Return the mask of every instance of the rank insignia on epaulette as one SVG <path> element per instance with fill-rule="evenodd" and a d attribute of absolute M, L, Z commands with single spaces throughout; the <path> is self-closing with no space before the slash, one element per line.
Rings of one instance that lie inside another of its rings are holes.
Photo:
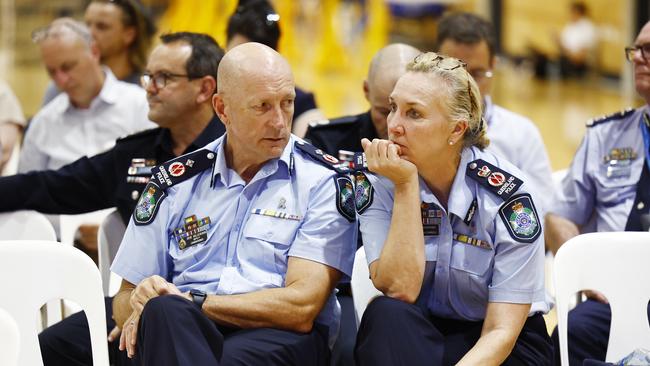
<path fill-rule="evenodd" d="M 610 121 L 619 120 L 624 118 L 633 113 L 634 113 L 635 109 L 631 108 L 627 108 L 627 109 L 607 115 L 591 119 L 586 123 L 586 127 L 593 127 L 602 123 Z"/>
<path fill-rule="evenodd" d="M 355 193 L 352 181 L 348 176 L 334 176 L 337 194 L 336 195 L 336 206 L 339 213 L 349 221 L 352 222 L 356 219 L 355 198 Z"/>
<path fill-rule="evenodd" d="M 498 196 L 508 200 L 519 188 L 523 182 L 518 178 L 503 170 L 481 159 L 476 160 L 471 162 L 467 165 L 466 174 L 469 177 L 475 180 L 480 184 Z"/>
<path fill-rule="evenodd" d="M 198 221 L 196 215 L 191 215 L 183 220 L 184 223 L 182 227 L 178 228 L 173 231 L 173 235 L 178 243 L 179 249 L 183 250 L 187 248 L 207 241 L 208 232 L 211 222 L 209 217 L 205 217 Z"/>
<path fill-rule="evenodd" d="M 160 204 L 166 196 L 165 191 L 158 186 L 155 182 L 149 182 L 145 188 L 137 204 L 133 214 L 134 221 L 136 225 L 147 225 L 154 219 Z"/>
<path fill-rule="evenodd" d="M 374 192 L 372 185 L 365 174 L 360 171 L 354 172 L 355 205 L 357 213 L 361 214 L 372 204 Z"/>
<path fill-rule="evenodd" d="M 538 238 L 541 232 L 541 224 L 531 197 L 529 194 L 521 194 L 513 197 L 502 205 L 499 211 L 499 214 L 513 239 L 519 242 L 532 243 Z"/>

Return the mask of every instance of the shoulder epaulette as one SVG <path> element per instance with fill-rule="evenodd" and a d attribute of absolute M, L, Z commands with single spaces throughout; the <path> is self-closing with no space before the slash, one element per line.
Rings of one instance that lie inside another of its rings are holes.
<path fill-rule="evenodd" d="M 624 118 L 634 113 L 635 109 L 629 107 L 628 109 L 607 115 L 591 119 L 586 123 L 586 127 L 593 127 L 600 124 L 611 121 L 619 120 Z"/>
<path fill-rule="evenodd" d="M 201 149 L 175 158 L 152 168 L 152 176 L 143 191 L 140 197 L 133 213 L 133 218 L 136 225 L 146 225 L 152 222 L 156 215 L 160 204 L 167 195 L 166 190 L 174 185 L 184 181 L 211 167 L 214 163 L 216 155 L 211 151 L 205 149 Z"/>
<path fill-rule="evenodd" d="M 493 193 L 505 200 L 509 199 L 519 188 L 523 183 L 523 181 L 511 174 L 481 159 L 477 159 L 467 164 L 466 175 L 473 179 Z"/>
<path fill-rule="evenodd" d="M 129 135 L 122 138 L 117 139 L 117 143 L 123 142 L 140 139 L 144 137 L 149 137 L 147 136 L 155 135 L 161 132 L 162 128 L 152 128 Z"/>
<path fill-rule="evenodd" d="M 201 172 L 211 167 L 214 163 L 216 155 L 214 152 L 205 149 L 201 149 L 175 158 L 153 168 L 152 173 L 151 181 L 155 181 L 162 189 L 166 189 L 172 186 L 191 178 Z"/>
<path fill-rule="evenodd" d="M 344 117 L 328 120 L 329 119 L 313 121 L 309 123 L 309 127 L 316 129 L 341 126 L 352 124 L 356 123 L 358 119 L 358 116 L 348 116 Z"/>
<path fill-rule="evenodd" d="M 355 168 L 357 159 L 362 162 L 364 158 L 356 159 L 352 162 L 342 161 L 332 155 L 328 154 L 309 143 L 301 140 L 295 141 L 295 147 L 309 156 L 313 159 L 321 163 L 325 166 L 335 171 L 340 174 L 346 174 L 360 169 Z M 361 157 L 363 154 L 357 154 Z"/>

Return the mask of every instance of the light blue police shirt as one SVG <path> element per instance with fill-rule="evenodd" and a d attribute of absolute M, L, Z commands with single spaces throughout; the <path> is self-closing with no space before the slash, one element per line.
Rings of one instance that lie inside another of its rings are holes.
<path fill-rule="evenodd" d="M 550 161 L 541 135 L 538 129 L 530 119 L 494 104 L 489 96 L 485 96 L 484 100 L 485 110 L 484 116 L 487 123 L 487 135 L 490 141 L 487 150 L 506 159 L 522 171 L 525 175 L 521 178 L 536 189 L 536 202 L 541 218 L 552 201 L 553 191 L 552 171 Z"/>
<path fill-rule="evenodd" d="M 132 217 L 111 270 L 135 285 L 151 275 L 158 275 L 173 283 L 183 292 L 196 288 L 211 294 L 225 295 L 245 293 L 284 286 L 288 257 L 299 257 L 327 265 L 340 271 L 349 278 L 356 248 L 357 222 L 350 222 L 337 211 L 336 202 L 335 173 L 295 148 L 296 137 L 292 136 L 280 158 L 268 161 L 247 185 L 226 163 L 224 136 L 203 148 L 216 153 L 214 172 L 208 169 L 189 179 L 167 189 L 167 197 L 161 203 L 154 220 L 146 226 L 136 226 Z M 209 222 L 205 242 L 181 249 L 174 231 L 184 226 L 187 220 L 202 223 Z M 330 327 L 330 334 L 337 335 L 340 313 L 340 307 L 333 292 L 316 321 Z M 210 187 L 212 179 L 215 187 Z"/>
<path fill-rule="evenodd" d="M 648 105 L 637 109 L 590 121 L 582 142 L 576 153 L 566 176 L 561 183 L 561 190 L 556 191 L 551 212 L 567 219 L 582 227 L 582 232 L 599 231 L 623 231 L 636 196 L 636 187 L 641 175 L 645 158 L 644 145 L 641 127 L 643 114 L 650 111 Z"/>
<path fill-rule="evenodd" d="M 418 302 L 426 301 L 426 305 L 434 316 L 472 321 L 485 319 L 487 302 L 532 303 L 531 313 L 548 311 L 548 305 L 545 301 L 544 274 L 544 255 L 543 232 L 531 243 L 519 242 L 511 236 L 499 214 L 500 208 L 505 203 L 503 198 L 496 195 L 471 178 L 466 176 L 467 164 L 476 159 L 482 159 L 516 176 L 521 176 L 521 172 L 511 164 L 501 158 L 472 146 L 463 150 L 459 167 L 452 186 L 446 211 L 420 177 L 420 195 L 423 208 L 428 207 L 439 219 L 439 235 L 425 235 L 425 246 L 426 266 L 425 277 Z M 390 228 L 394 196 L 392 182 L 383 176 L 367 174 L 374 189 L 373 203 L 359 217 L 361 232 L 367 257 L 368 265 L 379 258 Z M 525 182 L 511 198 L 521 193 L 529 192 Z M 468 226 L 464 221 L 474 206 L 475 210 Z M 541 227 L 542 223 L 538 217 L 535 223 Z"/>

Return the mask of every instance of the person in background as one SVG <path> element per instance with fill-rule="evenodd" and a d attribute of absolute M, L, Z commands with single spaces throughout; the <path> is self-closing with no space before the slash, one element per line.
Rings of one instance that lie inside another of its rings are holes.
<path fill-rule="evenodd" d="M 460 59 L 467 64 L 468 71 L 476 82 L 483 97 L 483 110 L 484 118 L 487 123 L 487 135 L 491 142 L 487 150 L 506 159 L 526 174 L 528 185 L 536 190 L 538 208 L 543 216 L 553 192 L 551 164 L 540 131 L 531 120 L 495 104 L 490 95 L 494 78 L 494 68 L 496 64 L 496 38 L 493 25 L 485 19 L 471 13 L 455 13 L 442 18 L 438 26 L 437 44 L 439 53 Z"/>
<path fill-rule="evenodd" d="M 278 44 L 281 33 L 279 21 L 279 16 L 267 0 L 251 0 L 240 3 L 235 12 L 229 19 L 227 27 L 227 50 L 246 42 L 258 42 L 278 51 Z M 305 135 L 309 122 L 319 120 L 324 120 L 325 116 L 318 108 L 313 94 L 297 87 L 296 92 L 294 119 L 292 125 L 292 132 L 301 138 Z"/>
<path fill-rule="evenodd" d="M 18 100 L 8 84 L 4 80 L 0 80 L 0 173 L 4 170 L 5 166 L 10 159 L 13 153 L 15 144 L 19 142 L 21 136 L 26 123 L 20 104 Z"/>
<path fill-rule="evenodd" d="M 50 77 L 63 92 L 40 110 L 33 118 L 26 132 L 20 158 L 18 171 L 22 173 L 36 170 L 57 169 L 82 157 L 94 155 L 113 147 L 116 139 L 143 130 L 156 127 L 147 118 L 148 108 L 145 93 L 142 88 L 117 80 L 109 69 L 100 65 L 98 48 L 88 29 L 84 24 L 68 18 L 56 19 L 50 26 L 34 31 L 33 38 L 39 48 L 43 62 Z"/>
<path fill-rule="evenodd" d="M 84 19 L 98 47 L 100 56 L 100 62 L 111 70 L 115 76 L 119 80 L 138 85 L 147 60 L 152 38 L 156 31 L 155 26 L 149 14 L 138 0 L 93 0 L 86 9 Z M 43 98 L 42 106 L 46 104 L 62 91 L 54 83 L 50 83 Z"/>
<path fill-rule="evenodd" d="M 555 192 L 552 208 L 546 216 L 546 244 L 555 252 L 569 239 L 586 232 L 631 231 L 648 231 L 650 225 L 650 22 L 646 22 L 632 46 L 625 49 L 626 58 L 633 66 L 636 91 L 645 101 L 644 105 L 635 109 L 630 109 L 592 120 L 587 123 L 587 130 L 559 190 Z M 611 313 L 607 300 L 602 294 L 595 291 L 584 291 L 588 299 L 569 312 L 568 327 L 569 365 L 582 365 L 585 360 L 604 361 L 609 337 Z M 556 365 L 560 363 L 557 329 L 552 333 L 556 349 Z"/>

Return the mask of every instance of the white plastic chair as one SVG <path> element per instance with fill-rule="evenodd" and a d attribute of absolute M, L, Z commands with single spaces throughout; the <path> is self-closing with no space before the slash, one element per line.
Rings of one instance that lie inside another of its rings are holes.
<path fill-rule="evenodd" d="M 15 211 L 0 214 L 0 240 L 42 240 L 55 241 L 57 240 L 55 231 L 50 222 L 44 215 L 35 211 Z M 52 325 L 62 319 L 62 309 L 60 301 L 55 300 L 48 302 L 45 309 L 44 320 L 42 326 Z"/>
<path fill-rule="evenodd" d="M 556 171 L 552 173 L 552 177 L 553 185 L 555 190 L 559 190 L 561 182 L 568 173 L 568 169 L 562 169 Z"/>
<path fill-rule="evenodd" d="M 17 323 L 15 321 L 8 312 L 0 308 L 0 365 L 5 366 L 18 366 L 19 339 L 20 335 Z"/>
<path fill-rule="evenodd" d="M 16 211 L 0 214 L 0 240 L 47 240 L 56 241 L 56 235 L 53 227 L 44 215 L 34 211 Z"/>
<path fill-rule="evenodd" d="M 87 213 L 74 215 L 60 215 L 60 235 L 61 243 L 72 246 L 74 243 L 74 237 L 77 230 L 81 225 L 95 225 L 99 226 L 107 215 L 108 215 L 116 209 L 110 208 Z"/>
<path fill-rule="evenodd" d="M 18 325 L 20 333 L 19 365 L 43 365 L 37 335 L 36 317 L 42 304 L 49 300 L 62 298 L 77 302 L 85 311 L 89 324 L 92 348 L 93 365 L 108 366 L 108 351 L 106 339 L 106 325 L 104 299 L 102 291 L 100 274 L 94 263 L 87 255 L 75 248 L 48 241 L 0 241 L 0 293 L 9 295 L 0 297 L 0 307 L 10 313 Z"/>
<path fill-rule="evenodd" d="M 563 244 L 556 254 L 554 266 L 554 275 L 559 337 L 562 365 L 568 365 L 567 326 L 569 306 L 577 291 L 589 289 L 601 291 L 610 303 L 612 315 L 606 362 L 615 362 L 638 348 L 650 349 L 650 329 L 648 325 L 647 308 L 650 297 L 650 267 L 647 262 L 650 257 L 650 232 L 611 232 L 583 234 L 573 238 Z"/>
<path fill-rule="evenodd" d="M 370 278 L 369 270 L 365 252 L 363 247 L 358 249 L 355 255 L 351 280 L 351 289 L 355 311 L 355 315 L 357 327 L 358 327 L 364 312 L 369 302 L 378 296 L 382 296 L 383 294 L 375 288 Z"/>
<path fill-rule="evenodd" d="M 102 279 L 103 290 L 105 296 L 112 296 L 116 294 L 119 289 L 122 278 L 115 274 L 110 272 L 110 266 L 117 252 L 126 229 L 126 227 L 118 211 L 115 210 L 105 217 L 100 226 L 98 233 L 98 264 Z"/>

